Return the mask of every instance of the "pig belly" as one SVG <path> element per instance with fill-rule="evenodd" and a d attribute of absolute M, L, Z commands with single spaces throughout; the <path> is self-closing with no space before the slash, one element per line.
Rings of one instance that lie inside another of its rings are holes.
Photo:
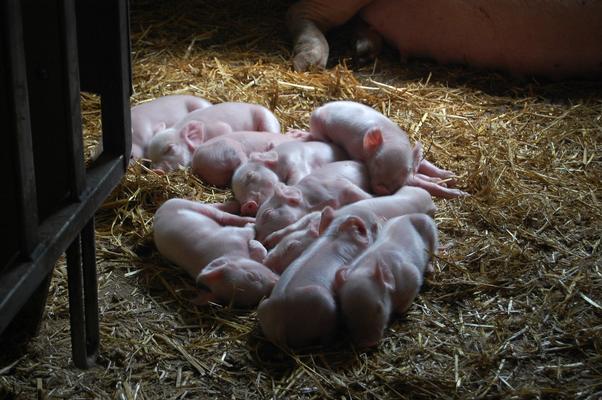
<path fill-rule="evenodd" d="M 602 74 L 602 2 L 590 1 L 579 2 L 564 0 L 486 0 L 464 1 L 436 0 L 377 0 L 363 9 L 361 15 L 363 19 L 399 50 L 402 57 L 427 57 L 443 63 L 455 63 L 468 64 L 480 67 L 505 70 L 519 74 L 537 74 L 556 78 L 575 75 L 600 78 Z"/>

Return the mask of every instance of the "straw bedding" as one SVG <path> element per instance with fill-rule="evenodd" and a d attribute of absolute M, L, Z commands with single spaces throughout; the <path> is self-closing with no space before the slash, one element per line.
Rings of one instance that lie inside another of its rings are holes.
<path fill-rule="evenodd" d="M 238 0 L 219 2 L 196 0 L 169 2 L 133 0 L 131 4 L 134 90 L 132 105 L 168 94 L 191 93 L 215 102 L 242 101 L 264 104 L 276 114 L 284 128 L 307 128 L 310 111 L 326 101 L 346 98 L 373 106 L 403 127 L 412 140 L 421 140 L 431 161 L 458 174 L 461 188 L 472 196 L 455 200 L 436 200 L 441 249 L 435 261 L 435 271 L 406 315 L 393 320 L 378 348 L 369 350 L 355 349 L 343 334 L 334 346 L 285 352 L 269 344 L 259 330 L 255 311 L 215 305 L 200 307 L 189 303 L 195 292 L 193 281 L 160 256 L 152 244 L 152 214 L 162 202 L 174 196 L 220 203 L 232 194 L 206 185 L 184 169 L 161 177 L 140 164 L 133 166 L 96 216 L 101 342 L 98 366 L 85 372 L 74 368 L 70 356 L 66 269 L 62 259 L 55 269 L 40 334 L 30 344 L 29 353 L 10 365 L 0 365 L 0 398 L 62 398 L 169 399 L 193 398 L 240 399 L 273 398 L 335 399 L 446 398 L 564 398 L 593 399 L 602 397 L 602 289 L 600 235 L 602 224 L 602 104 L 600 84 L 578 82 L 554 83 L 515 79 L 494 73 L 415 62 L 400 66 L 393 53 L 384 54 L 374 65 L 355 66 L 349 58 L 346 29 L 332 33 L 333 56 L 327 72 L 293 73 L 290 67 L 288 38 L 282 16 L 290 2 Z M 95 153 L 100 122 L 98 98 L 82 95 L 87 155 Z"/>

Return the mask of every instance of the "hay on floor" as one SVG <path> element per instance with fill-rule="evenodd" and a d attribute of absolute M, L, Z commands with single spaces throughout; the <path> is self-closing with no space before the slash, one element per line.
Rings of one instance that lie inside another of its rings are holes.
<path fill-rule="evenodd" d="M 227 2 L 192 1 L 131 1 L 134 94 L 133 105 L 167 94 L 190 93 L 214 102 L 241 101 L 263 104 L 275 113 L 284 128 L 307 128 L 310 111 L 329 100 L 349 99 L 373 106 L 404 128 L 412 140 L 421 140 L 429 160 L 458 174 L 461 188 L 472 195 L 465 199 L 435 201 L 442 249 L 435 261 L 435 271 L 406 315 L 393 320 L 378 348 L 367 351 L 354 348 L 343 335 L 334 346 L 287 353 L 269 344 L 259 330 L 255 310 L 240 310 L 217 305 L 199 307 L 189 303 L 196 290 L 191 279 L 160 256 L 152 245 L 152 214 L 163 201 L 174 196 L 218 203 L 231 197 L 231 192 L 210 187 L 183 169 L 162 177 L 141 164 L 133 165 L 97 215 L 101 348 L 98 366 L 88 371 L 77 370 L 71 362 L 67 297 L 66 268 L 60 261 L 55 270 L 40 335 L 29 346 L 30 352 L 11 365 L 0 367 L 0 392 L 26 398 L 97 398 L 132 399 L 233 398 L 381 399 L 400 398 L 598 398 L 602 396 L 601 351 L 602 292 L 600 237 L 602 225 L 602 94 L 600 83 L 552 83 L 515 79 L 494 73 L 415 62 L 401 66 L 391 53 L 371 65 L 357 68 L 345 54 L 345 33 L 330 38 L 342 46 L 326 72 L 293 73 L 288 59 L 291 51 L 282 17 L 289 2 L 239 0 Z M 100 123 L 98 98 L 82 95 L 87 155 L 95 154 Z"/>

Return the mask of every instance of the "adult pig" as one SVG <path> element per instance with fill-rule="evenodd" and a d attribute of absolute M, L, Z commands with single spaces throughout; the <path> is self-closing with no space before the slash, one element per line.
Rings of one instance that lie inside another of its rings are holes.
<path fill-rule="evenodd" d="M 435 174 L 434 178 L 446 179 L 453 176 L 451 172 L 438 169 L 426 160 L 422 160 L 422 150 L 419 142 L 412 147 L 406 133 L 395 123 L 374 109 L 358 102 L 346 101 L 333 101 L 325 104 L 312 112 L 310 119 L 310 133 L 314 139 L 330 141 L 343 147 L 352 158 L 366 163 L 370 178 L 372 191 L 379 195 L 391 194 L 404 185 L 421 186 L 435 195 L 443 197 L 454 197 L 466 194 L 456 189 L 451 189 L 433 182 L 428 175 Z"/>
<path fill-rule="evenodd" d="M 173 126 L 181 119 L 194 110 L 207 108 L 212 104 L 208 101 L 191 95 L 168 95 L 131 107 L 132 144 L 131 155 L 131 159 L 138 159 L 145 156 L 148 144 L 153 136 L 158 132 Z"/>
<path fill-rule="evenodd" d="M 178 165 L 187 166 L 191 163 L 192 154 L 200 144 L 218 136 L 235 131 L 263 131 L 275 133 L 280 133 L 280 124 L 274 115 L 266 108 L 258 104 L 231 102 L 226 102 L 213 105 L 204 109 L 195 111 L 189 114 L 172 127 L 157 133 L 149 143 L 148 155 L 152 162 L 154 168 L 169 171 L 175 169 Z"/>
<path fill-rule="evenodd" d="M 154 241 L 160 253 L 183 269 L 198 282 L 206 284 L 212 291 L 204 300 L 212 300 L 227 304 L 231 303 L 238 306 L 255 306 L 263 296 L 268 296 L 278 276 L 261 264 L 266 254 L 265 248 L 255 240 L 253 227 L 244 225 L 254 222 L 252 218 L 243 217 L 219 210 L 213 206 L 183 199 L 170 199 L 159 208 L 154 217 Z"/>
<path fill-rule="evenodd" d="M 344 160 L 348 158 L 347 154 L 338 146 L 328 143 L 315 141 L 301 143 L 295 142 L 287 142 L 277 145 L 272 151 L 260 153 L 252 153 L 248 161 L 240 166 L 235 172 L 232 178 L 232 189 L 235 197 L 241 204 L 241 214 L 254 216 L 259 208 L 273 193 L 276 182 L 282 182 L 288 185 L 294 185 L 314 170 L 328 163 Z"/>
<path fill-rule="evenodd" d="M 331 221 L 327 229 L 313 245 L 285 270 L 276 284 L 269 298 L 261 302 L 258 308 L 258 316 L 261 328 L 268 339 L 278 345 L 290 347 L 299 347 L 317 343 L 326 344 L 333 338 L 337 327 L 337 307 L 332 288 L 337 270 L 350 263 L 373 242 L 376 231 L 376 218 L 365 220 L 352 215 Z M 326 229 L 325 224 L 322 229 Z"/>
<path fill-rule="evenodd" d="M 301 0 L 290 7 L 287 18 L 287 24 L 293 36 L 294 48 L 293 64 L 296 70 L 305 70 L 313 66 L 324 67 L 328 56 L 328 43 L 322 34 L 334 27 L 343 24 L 356 14 L 373 29 L 399 50 L 401 57 L 428 57 L 443 63 L 458 63 L 492 69 L 508 71 L 517 74 L 539 75 L 557 79 L 572 77 L 602 78 L 602 3 L 598 1 L 548 0 L 497 0 L 454 1 L 446 0 L 342 0 L 329 2 L 322 0 Z"/>
<path fill-rule="evenodd" d="M 349 215 L 364 216 L 368 213 L 373 213 L 382 221 L 386 221 L 392 218 L 413 213 L 422 213 L 433 216 L 436 208 L 429 193 L 418 187 L 404 186 L 394 194 L 389 196 L 376 197 L 362 200 L 344 206 L 337 210 L 326 209 L 322 212 L 313 212 L 306 215 L 298 221 L 284 228 L 269 235 L 263 242 L 266 247 L 271 249 L 262 263 L 275 272 L 280 273 L 287 268 L 289 264 L 302 254 L 318 236 L 320 221 L 326 218 L 334 218 Z"/>
<path fill-rule="evenodd" d="M 431 257 L 437 249 L 437 231 L 434 221 L 425 214 L 411 214 L 388 220 L 374 244 L 360 256 L 347 268 L 341 269 L 337 272 L 334 287 L 337 294 L 345 323 L 349 330 L 353 341 L 360 346 L 374 346 L 380 340 L 393 312 L 400 314 L 405 312 L 409 307 L 421 288 L 424 272 L 432 269 L 429 264 Z"/>
<path fill-rule="evenodd" d="M 226 186 L 230 184 L 234 171 L 242 164 L 246 162 L 250 153 L 268 151 L 280 144 L 299 139 L 301 136 L 268 132 L 248 131 L 237 131 L 213 138 L 199 145 L 192 156 L 192 172 L 208 183 L 217 186 Z"/>
<path fill-rule="evenodd" d="M 334 163 L 330 163 L 316 170 L 304 178 L 296 185 L 290 186 L 280 183 L 276 184 L 274 193 L 257 211 L 256 225 L 257 239 L 262 241 L 271 233 L 291 224 L 310 212 L 322 210 L 325 206 L 330 206 L 336 209 L 347 204 L 371 197 L 367 191 L 369 182 L 365 166 L 361 163 L 354 161 L 340 161 Z"/>

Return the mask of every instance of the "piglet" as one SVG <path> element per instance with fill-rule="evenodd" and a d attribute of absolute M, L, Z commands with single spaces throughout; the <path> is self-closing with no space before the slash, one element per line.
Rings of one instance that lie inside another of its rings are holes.
<path fill-rule="evenodd" d="M 235 131 L 263 131 L 275 133 L 280 133 L 280 125 L 274 114 L 264 107 L 258 104 L 246 103 L 227 102 L 213 105 L 204 109 L 195 111 L 189 114 L 172 127 L 157 133 L 149 143 L 148 152 L 154 168 L 166 171 L 174 170 L 179 165 L 186 166 L 190 164 L 193 152 L 200 144 L 212 138 Z"/>
<path fill-rule="evenodd" d="M 285 270 L 276 284 L 269 298 L 261 302 L 258 308 L 258 316 L 261 327 L 267 338 L 275 344 L 288 347 L 299 347 L 317 343 L 324 344 L 328 343 L 334 335 L 337 327 L 337 307 L 332 287 L 337 270 L 350 263 L 373 242 L 377 225 L 375 216 L 367 220 L 354 216 L 346 216 L 333 220 L 329 220 L 321 225 L 322 235 L 296 260 Z"/>
<path fill-rule="evenodd" d="M 253 131 L 236 131 L 209 140 L 199 145 L 192 156 L 192 172 L 208 183 L 217 186 L 226 186 L 230 184 L 234 172 L 239 166 L 247 161 L 250 153 L 268 151 L 280 144 L 302 138 L 298 135 L 293 136 L 277 133 Z"/>
<path fill-rule="evenodd" d="M 131 149 L 131 159 L 139 159 L 146 156 L 147 147 L 152 138 L 156 133 L 173 126 L 181 119 L 193 111 L 203 109 L 212 106 L 210 102 L 201 98 L 190 95 L 168 95 L 131 107 L 132 144 Z"/>
<path fill-rule="evenodd" d="M 344 206 L 337 210 L 325 208 L 322 213 L 316 212 L 309 213 L 298 221 L 269 235 L 263 242 L 266 247 L 271 248 L 263 263 L 276 273 L 280 273 L 307 248 L 318 237 L 318 226 L 324 215 L 331 213 L 333 218 L 346 215 L 364 216 L 366 212 L 373 213 L 382 221 L 386 221 L 392 218 L 407 214 L 422 213 L 433 216 L 436 208 L 429 193 L 423 189 L 417 187 L 405 186 L 392 195 L 365 199 Z"/>
<path fill-rule="evenodd" d="M 287 142 L 277 145 L 272 151 L 250 154 L 249 161 L 241 165 L 235 172 L 232 178 L 232 189 L 235 197 L 241 204 L 241 214 L 254 216 L 259 208 L 273 193 L 276 182 L 282 182 L 288 185 L 294 185 L 314 170 L 326 164 L 347 159 L 346 153 L 339 147 L 333 144 L 316 141 L 308 142 Z"/>
<path fill-rule="evenodd" d="M 433 271 L 429 261 L 438 247 L 437 231 L 434 221 L 426 214 L 411 214 L 389 220 L 379 234 L 375 243 L 351 264 L 337 272 L 334 287 L 338 297 L 344 321 L 350 332 L 352 340 L 359 346 L 375 346 L 382 337 L 392 313 L 402 314 L 408 309 L 421 288 L 425 271 Z"/>
<path fill-rule="evenodd" d="M 254 239 L 254 230 L 252 226 L 245 226 L 253 222 L 253 218 L 243 217 L 219 210 L 213 206 L 183 199 L 170 199 L 159 208 L 154 217 L 154 241 L 160 253 L 183 269 L 198 282 L 210 287 L 211 294 L 205 297 L 205 301 L 211 300 L 226 304 L 249 307 L 257 305 L 260 299 L 268 295 L 277 279 L 276 275 L 261 263 L 266 254 L 265 248 Z"/>
<path fill-rule="evenodd" d="M 257 239 L 263 241 L 269 234 L 295 222 L 310 212 L 322 210 L 326 206 L 330 206 L 336 209 L 353 202 L 372 197 L 367 191 L 369 184 L 366 168 L 363 164 L 355 161 L 341 161 L 327 164 L 309 174 L 293 187 L 280 183 L 276 184 L 274 193 L 257 211 L 256 227 Z"/>
<path fill-rule="evenodd" d="M 453 173 L 436 168 L 429 162 L 422 162 L 422 150 L 419 142 L 412 147 L 406 133 L 396 124 L 379 112 L 363 104 L 350 101 L 334 101 L 321 106 L 312 113 L 310 119 L 310 131 L 315 140 L 330 141 L 343 147 L 353 159 L 366 162 L 371 182 L 372 191 L 379 195 L 391 194 L 404 185 L 421 186 L 436 196 L 445 197 L 455 197 L 465 195 L 463 191 L 436 184 L 437 180 L 443 180 L 453 177 Z"/>

